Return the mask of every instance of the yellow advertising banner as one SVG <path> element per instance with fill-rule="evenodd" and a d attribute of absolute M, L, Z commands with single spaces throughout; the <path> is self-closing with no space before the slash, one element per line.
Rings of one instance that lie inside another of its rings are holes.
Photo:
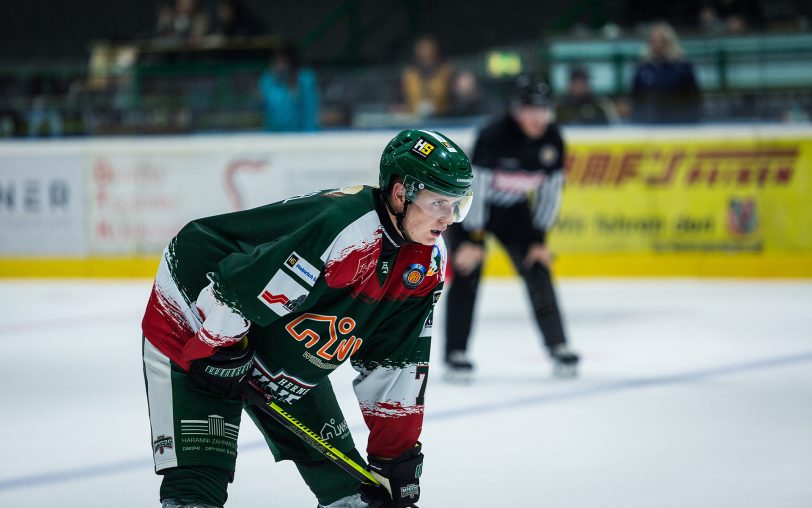
<path fill-rule="evenodd" d="M 726 140 L 718 134 L 711 139 L 646 140 L 619 140 L 581 141 L 569 144 L 566 185 L 558 221 L 550 234 L 550 247 L 559 254 L 558 273 L 566 275 L 627 275 L 812 276 L 812 138 L 750 139 Z M 512 272 L 506 257 L 497 249 L 485 273 L 500 275 Z"/>

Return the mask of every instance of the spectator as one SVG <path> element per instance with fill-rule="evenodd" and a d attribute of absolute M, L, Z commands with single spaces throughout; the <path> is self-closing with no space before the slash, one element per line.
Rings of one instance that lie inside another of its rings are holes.
<path fill-rule="evenodd" d="M 205 13 L 198 11 L 196 0 L 176 0 L 174 9 L 167 4 L 158 5 L 155 36 L 161 39 L 178 42 L 197 43 L 204 37 L 208 30 L 209 20 Z"/>
<path fill-rule="evenodd" d="M 613 105 L 608 100 L 594 95 L 592 90 L 588 71 L 584 67 L 575 66 L 570 69 L 569 79 L 566 94 L 560 101 L 556 110 L 556 118 L 560 124 L 583 125 L 606 125 L 617 121 L 617 113 Z"/>
<path fill-rule="evenodd" d="M 153 38 L 165 40 L 172 37 L 174 30 L 173 24 L 174 16 L 174 9 L 170 4 L 162 2 L 156 6 L 156 22 L 153 34 Z"/>
<path fill-rule="evenodd" d="M 452 68 L 442 57 L 436 40 L 429 36 L 423 36 L 416 41 L 414 46 L 412 63 L 405 68 L 401 77 L 402 92 L 409 112 L 421 117 L 436 116 L 441 116 L 449 113 L 451 105 L 451 90 L 452 78 L 454 73 Z"/>
<path fill-rule="evenodd" d="M 764 19 L 760 3 L 754 0 L 710 0 L 705 2 L 700 11 L 699 18 L 700 23 L 705 30 L 711 32 L 723 32 L 740 33 L 755 28 L 762 28 Z"/>
<path fill-rule="evenodd" d="M 643 58 L 636 68 L 632 86 L 632 120 L 639 123 L 691 123 L 699 120 L 701 105 L 701 94 L 696 80 L 692 63 L 685 58 L 676 33 L 670 25 L 660 22 L 651 27 L 647 45 L 643 53 Z"/>
<path fill-rule="evenodd" d="M 302 67 L 297 51 L 294 46 L 287 44 L 275 50 L 269 67 L 261 76 L 259 82 L 259 90 L 265 113 L 265 129 L 272 132 L 291 131 L 314 131 L 318 129 L 319 94 L 315 75 L 312 70 Z"/>
<path fill-rule="evenodd" d="M 226 39 L 236 37 L 246 37 L 254 35 L 258 32 L 257 28 L 246 14 L 243 5 L 236 0 L 220 0 L 217 6 L 215 22 L 209 36 Z"/>
<path fill-rule="evenodd" d="M 485 106 L 483 93 L 475 75 L 471 72 L 467 71 L 463 71 L 455 74 L 452 85 L 452 96 L 450 114 L 458 116 L 470 116 L 485 114 Z"/>
<path fill-rule="evenodd" d="M 43 126 L 47 125 L 49 136 L 58 137 L 63 134 L 63 117 L 56 99 L 62 93 L 60 81 L 53 76 L 37 75 L 32 80 L 29 86 L 29 94 L 31 98 L 31 107 L 28 113 L 28 137 L 38 137 L 42 132 Z"/>

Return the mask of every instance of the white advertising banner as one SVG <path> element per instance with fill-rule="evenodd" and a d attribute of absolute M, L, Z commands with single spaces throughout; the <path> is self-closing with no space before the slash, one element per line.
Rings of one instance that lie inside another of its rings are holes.
<path fill-rule="evenodd" d="M 86 251 L 84 204 L 81 157 L 75 154 L 55 153 L 35 153 L 27 154 L 1 153 L 0 158 L 0 255 L 13 256 L 83 255 Z"/>
<path fill-rule="evenodd" d="M 316 190 L 336 188 L 356 184 L 376 185 L 380 151 L 389 136 L 328 136 L 264 137 L 253 143 L 244 138 L 206 143 L 204 138 L 180 144 L 153 143 L 148 150 L 144 149 L 145 140 L 125 149 L 95 151 L 87 157 L 90 249 L 93 254 L 153 254 L 161 251 L 182 226 L 192 219 L 255 207 Z"/>

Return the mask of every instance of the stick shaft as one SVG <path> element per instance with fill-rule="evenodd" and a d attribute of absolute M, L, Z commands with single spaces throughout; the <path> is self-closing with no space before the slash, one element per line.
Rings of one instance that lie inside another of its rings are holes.
<path fill-rule="evenodd" d="M 279 406 L 274 402 L 268 402 L 263 395 L 249 388 L 245 396 L 258 409 L 284 426 L 296 435 L 306 443 L 360 482 L 376 485 L 380 485 L 379 481 L 371 475 L 367 469 L 340 451 Z"/>

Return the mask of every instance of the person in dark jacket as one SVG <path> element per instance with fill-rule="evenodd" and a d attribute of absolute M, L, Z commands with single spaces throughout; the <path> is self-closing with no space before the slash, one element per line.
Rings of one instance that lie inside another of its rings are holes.
<path fill-rule="evenodd" d="M 632 85 L 632 120 L 637 123 L 695 123 L 701 118 L 701 94 L 695 75 L 693 65 L 684 55 L 675 31 L 667 23 L 656 23 L 651 28 L 646 49 L 644 51 L 642 60 L 637 66 Z"/>

